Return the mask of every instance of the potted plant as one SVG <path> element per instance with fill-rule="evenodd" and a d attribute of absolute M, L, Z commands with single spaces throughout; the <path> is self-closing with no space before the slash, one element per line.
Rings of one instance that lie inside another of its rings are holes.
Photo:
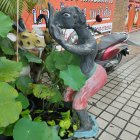
<path fill-rule="evenodd" d="M 4 13 L 0 12 L 0 16 L 2 23 L 0 21 L 0 26 L 4 26 L 0 30 L 0 93 L 0 106 L 1 110 L 0 115 L 0 139 L 5 140 L 26 140 L 30 139 L 39 140 L 37 139 L 44 140 L 47 138 L 49 140 L 58 140 L 62 138 L 68 138 L 72 136 L 74 131 L 78 128 L 79 124 L 78 118 L 74 117 L 74 120 L 71 116 L 75 113 L 70 108 L 66 107 L 62 99 L 62 94 L 65 90 L 67 83 L 65 85 L 64 82 L 67 81 L 67 74 L 68 69 L 72 77 L 76 71 L 75 67 L 80 61 L 73 55 L 65 51 L 61 52 L 51 49 L 48 50 L 48 48 L 44 49 L 44 53 L 41 58 L 27 51 L 19 49 L 19 62 L 15 62 L 14 58 L 16 55 L 16 51 L 13 46 L 15 45 L 6 37 L 8 32 L 12 29 L 13 21 L 7 16 Z M 32 70 L 25 74 L 21 73 L 23 71 L 23 67 L 30 65 Z M 46 81 L 44 82 L 42 81 L 42 77 L 44 73 L 47 75 Z M 68 83 L 73 84 L 74 79 Z M 35 81 L 36 73 L 38 77 Z M 73 63 L 73 66 L 68 66 Z"/>

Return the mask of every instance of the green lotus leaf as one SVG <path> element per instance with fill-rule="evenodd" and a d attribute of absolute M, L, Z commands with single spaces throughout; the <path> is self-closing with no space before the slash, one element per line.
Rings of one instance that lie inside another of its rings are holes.
<path fill-rule="evenodd" d="M 0 38 L 0 47 L 4 54 L 9 55 L 15 55 L 15 51 L 14 48 L 11 43 L 9 39 L 7 38 Z"/>
<path fill-rule="evenodd" d="M 14 61 L 9 60 L 4 57 L 0 57 L 0 81 L 8 82 L 15 81 L 15 77 L 16 78 L 19 76 L 22 69 L 22 64 Z"/>
<path fill-rule="evenodd" d="M 12 136 L 13 134 L 13 130 L 15 123 L 8 125 L 5 129 L 3 133 L 4 136 Z"/>
<path fill-rule="evenodd" d="M 51 52 L 50 54 L 46 59 L 44 63 L 45 66 L 49 72 L 55 72 L 56 70 L 55 66 L 55 62 L 53 58 L 54 58 L 55 52 Z"/>
<path fill-rule="evenodd" d="M 28 60 L 24 54 L 25 52 L 25 50 L 20 50 L 19 48 L 19 54 L 20 62 L 22 62 L 22 65 L 25 66 L 29 65 L 29 64 Z"/>
<path fill-rule="evenodd" d="M 33 87 L 33 92 L 34 96 L 38 98 L 45 99 L 49 98 L 49 96 L 53 96 L 51 92 L 50 93 L 50 89 L 46 86 L 41 84 L 35 84 L 33 85 L 34 89 Z"/>
<path fill-rule="evenodd" d="M 9 31 L 12 29 L 12 25 L 13 23 L 9 16 L 7 16 L 2 12 L 0 10 L 0 36 L 2 37 L 6 37 Z"/>
<path fill-rule="evenodd" d="M 69 65 L 67 69 L 62 71 L 60 71 L 60 76 L 59 74 L 60 78 L 62 78 L 64 80 L 64 84 L 71 87 L 73 89 L 77 91 L 78 91 L 82 88 L 86 81 L 86 77 L 85 76 L 81 71 L 79 67 L 74 65 Z"/>
<path fill-rule="evenodd" d="M 3 134 L 3 133 L 5 129 L 6 128 L 0 128 L 0 135 Z"/>
<path fill-rule="evenodd" d="M 25 54 L 24 54 L 28 61 L 28 62 L 41 63 L 42 61 L 43 60 L 33 54 L 29 52 L 25 52 Z"/>
<path fill-rule="evenodd" d="M 17 96 L 18 98 L 18 94 L 17 92 L 13 87 L 8 84 L 4 82 L 0 82 L 0 127 L 4 127 L 8 126 L 8 125 L 13 123 L 19 119 L 19 116 L 22 109 L 22 106 L 20 102 L 16 101 Z"/>
<path fill-rule="evenodd" d="M 56 89 L 53 89 L 54 94 L 48 101 L 51 103 L 58 103 L 62 102 L 63 98 L 61 93 Z"/>
<path fill-rule="evenodd" d="M 62 101 L 62 99 L 63 99 L 61 94 L 58 90 L 58 89 L 50 87 L 40 84 L 35 84 L 31 85 L 33 86 L 33 93 L 35 97 L 42 99 L 46 99 L 49 101 L 47 102 L 54 103 L 58 103 Z"/>
<path fill-rule="evenodd" d="M 65 51 L 63 52 L 59 52 L 55 54 L 53 60 L 54 58 L 55 63 L 55 67 L 60 70 L 62 70 L 66 69 L 68 64 L 71 62 L 72 58 L 72 56 L 69 52 Z"/>
<path fill-rule="evenodd" d="M 26 97 L 21 93 L 20 92 L 18 98 L 17 96 L 17 101 L 21 102 L 23 110 L 24 109 L 26 109 L 29 105 L 29 101 L 27 97 Z"/>
<path fill-rule="evenodd" d="M 68 52 L 69 51 L 56 52 L 58 51 L 53 51 L 47 58 L 45 62 L 45 64 L 47 68 L 50 72 L 54 72 L 56 69 L 61 70 L 62 70 L 66 69 L 68 65 L 79 65 L 80 60 L 79 57 L 75 56 L 75 55 Z"/>
<path fill-rule="evenodd" d="M 23 94 L 28 95 L 32 93 L 32 88 L 30 87 L 30 83 L 32 83 L 32 79 L 28 76 L 20 76 L 22 77 L 18 77 L 16 81 L 16 86 Z"/>
<path fill-rule="evenodd" d="M 66 69 L 68 65 L 79 65 L 80 60 L 79 57 L 78 57 L 75 55 L 67 51 L 61 51 L 63 52 L 59 52 L 59 54 L 54 56 L 55 66 L 57 69 L 62 70 Z"/>
<path fill-rule="evenodd" d="M 60 136 L 59 138 L 58 133 L 54 127 L 50 127 L 45 123 L 47 122 L 35 122 L 30 120 L 26 118 L 23 118 L 19 120 L 16 124 L 14 128 L 13 133 L 14 140 L 60 140 Z"/>

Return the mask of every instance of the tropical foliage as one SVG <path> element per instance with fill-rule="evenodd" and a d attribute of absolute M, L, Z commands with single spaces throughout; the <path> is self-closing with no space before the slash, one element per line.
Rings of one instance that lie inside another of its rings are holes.
<path fill-rule="evenodd" d="M 17 14 L 17 10 L 18 10 L 18 12 L 21 16 L 23 9 L 23 8 L 27 10 L 28 12 L 32 12 L 31 11 L 34 7 L 34 6 L 38 4 L 43 5 L 46 7 L 47 5 L 47 0 L 0 0 L 0 11 L 1 11 L 6 14 L 10 16 L 12 19 L 16 19 Z M 19 3 L 19 9 L 17 9 L 17 2 Z"/>
<path fill-rule="evenodd" d="M 0 135 L 11 136 L 16 140 L 45 140 L 46 138 L 49 140 L 60 140 L 60 138 L 69 137 L 73 136 L 73 131 L 76 130 L 79 124 L 79 121 L 74 121 L 71 116 L 73 112 L 70 108 L 66 108 L 62 100 L 63 98 L 62 94 L 65 90 L 67 86 L 69 86 L 78 91 L 82 87 L 85 82 L 86 78 L 81 72 L 79 68 L 79 58 L 76 56 L 66 51 L 59 52 L 54 49 L 48 49 L 47 45 L 42 57 L 40 58 L 31 52 L 19 49 L 18 53 L 19 57 L 19 62 L 15 61 L 16 54 L 16 50 L 14 48 L 15 44 L 6 37 L 7 33 L 11 31 L 13 23 L 9 16 L 5 15 L 3 12 L 9 14 L 13 19 L 14 15 L 14 11 L 9 11 L 14 4 L 15 3 L 9 3 L 13 0 L 3 0 L 0 5 L 2 12 L 0 12 L 0 27 L 2 27 L 0 30 L 0 111 Z M 23 75 L 23 71 L 28 67 L 32 70 Z M 42 81 L 44 72 L 48 75 L 45 81 Z M 59 126 L 58 132 L 54 126 Z M 40 1 L 31 1 L 36 3 Z M 4 2 L 7 2 L 7 6 L 6 6 Z M 5 24 L 1 23 L 3 20 Z"/>
<path fill-rule="evenodd" d="M 73 136 L 73 132 L 79 127 L 79 122 L 78 118 L 72 109 L 65 106 L 63 100 L 63 95 L 67 86 L 71 87 L 75 90 L 79 91 L 86 81 L 86 77 L 82 73 L 79 67 L 80 61 L 78 57 L 66 51 L 60 52 L 53 48 L 53 44 L 46 44 L 46 48 L 44 49 L 42 57 L 39 57 L 33 53 L 26 50 L 19 49 L 17 55 L 17 50 L 15 50 L 15 44 L 8 39 L 7 35 L 12 29 L 13 22 L 16 21 L 17 13 L 17 1 L 13 0 L 0 0 L 0 111 L 0 135 L 12 136 L 14 140 L 46 140 L 46 138 L 49 140 L 59 140 L 62 138 L 67 138 Z M 19 13 L 21 17 L 23 9 L 24 7 L 29 13 L 36 4 L 47 5 L 47 0 L 19 0 Z M 44 82 L 43 79 L 44 75 L 47 75 Z M 19 59 L 18 63 L 16 58 L 18 54 Z M 75 119 L 71 118 L 74 114 Z M 28 72 L 26 68 L 30 68 Z"/>

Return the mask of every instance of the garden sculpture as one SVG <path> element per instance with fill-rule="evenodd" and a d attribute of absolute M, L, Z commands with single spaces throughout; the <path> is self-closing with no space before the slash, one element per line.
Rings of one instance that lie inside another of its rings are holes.
<path fill-rule="evenodd" d="M 21 17 L 19 20 L 18 32 L 19 32 L 18 38 L 18 42 L 19 48 L 23 50 L 28 51 L 30 52 L 38 55 L 39 52 L 39 57 L 41 57 L 42 53 L 42 52 L 46 46 L 46 44 L 48 44 L 49 43 L 51 39 L 49 36 L 48 32 L 46 29 L 44 32 L 41 30 L 39 28 L 34 30 L 30 31 L 27 30 L 23 20 Z M 16 31 L 17 27 L 16 22 L 13 26 L 13 27 Z M 50 40 L 48 40 L 49 38 Z M 13 35 L 14 37 L 14 34 Z M 15 37 L 16 39 L 16 36 Z"/>
<path fill-rule="evenodd" d="M 105 84 L 107 80 L 107 75 L 105 69 L 101 66 L 95 63 L 94 59 L 95 59 L 98 49 L 98 47 L 94 38 L 91 34 L 88 28 L 87 29 L 86 19 L 84 15 L 81 10 L 77 7 L 71 6 L 73 7 L 68 7 L 64 8 L 60 11 L 55 14 L 54 15 L 54 10 L 51 4 L 50 3 L 48 4 L 49 10 L 49 21 L 48 25 L 49 31 L 51 35 L 57 43 L 61 45 L 64 49 L 80 57 L 80 68 L 82 72 L 87 78 L 87 80 L 85 84 L 80 90 L 81 91 L 74 91 L 72 88 L 68 87 L 65 95 L 64 96 L 64 101 L 67 102 L 72 102 L 72 106 L 73 108 L 77 113 L 81 123 L 80 125 L 81 127 L 75 132 L 74 136 L 77 137 L 84 137 L 86 138 L 95 136 L 95 124 L 93 120 L 89 115 L 87 111 L 88 99 L 97 93 Z M 78 40 L 77 44 L 73 45 L 69 44 L 64 38 L 61 31 L 62 28 L 69 29 L 74 29 L 78 36 Z"/>

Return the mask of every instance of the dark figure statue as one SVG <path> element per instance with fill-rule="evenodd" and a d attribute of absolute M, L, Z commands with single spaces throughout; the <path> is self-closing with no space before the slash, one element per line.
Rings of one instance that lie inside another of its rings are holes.
<path fill-rule="evenodd" d="M 93 132 L 94 126 L 94 124 L 91 118 L 90 118 L 86 109 L 88 104 L 88 99 L 96 93 L 103 87 L 106 82 L 107 78 L 106 72 L 103 67 L 95 63 L 94 60 L 96 56 L 98 49 L 96 41 L 87 28 L 86 19 L 84 15 L 81 10 L 77 7 L 68 7 L 64 8 L 60 11 L 55 14 L 53 8 L 49 2 L 49 21 L 48 25 L 49 31 L 51 35 L 55 40 L 57 42 L 66 50 L 79 56 L 81 60 L 80 66 L 81 70 L 83 73 L 88 79 L 85 84 L 81 89 L 80 91 L 75 91 L 69 87 L 65 95 L 64 100 L 67 102 L 72 102 L 73 108 L 77 113 L 81 122 L 81 128 L 77 131 L 75 132 L 75 136 L 78 137 L 86 137 L 86 138 L 94 136 Z M 74 29 L 76 32 L 78 36 L 78 40 L 77 44 L 73 45 L 69 44 L 64 38 L 61 31 L 62 28 L 69 29 Z"/>

